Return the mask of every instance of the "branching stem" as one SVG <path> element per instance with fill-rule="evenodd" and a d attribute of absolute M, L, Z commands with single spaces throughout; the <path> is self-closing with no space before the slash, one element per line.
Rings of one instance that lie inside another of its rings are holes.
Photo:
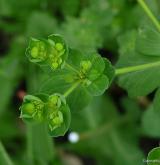
<path fill-rule="evenodd" d="M 150 68 L 157 66 L 160 66 L 160 61 L 156 62 L 145 64 L 134 66 L 127 67 L 116 69 L 115 74 L 118 75 L 119 75 L 132 72 L 137 71 L 139 71 Z"/>
<path fill-rule="evenodd" d="M 144 0 L 137 0 L 140 5 L 143 9 L 147 15 L 151 20 L 158 30 L 160 31 L 160 23 L 159 22 L 150 9 L 147 5 Z"/>
<path fill-rule="evenodd" d="M 65 96 L 63 97 L 68 97 L 69 95 L 70 94 L 78 87 L 81 81 L 76 81 L 63 95 Z"/>

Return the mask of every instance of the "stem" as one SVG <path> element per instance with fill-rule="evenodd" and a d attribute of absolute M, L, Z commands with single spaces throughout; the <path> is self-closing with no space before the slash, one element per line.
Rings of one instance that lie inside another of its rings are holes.
<path fill-rule="evenodd" d="M 147 5 L 144 0 L 137 0 L 140 5 L 146 13 L 156 27 L 160 32 L 160 23 L 159 22 L 152 12 Z"/>
<path fill-rule="evenodd" d="M 72 93 L 78 86 L 80 83 L 80 81 L 78 81 L 74 83 L 63 95 L 66 97 L 68 97 L 68 95 Z"/>
<path fill-rule="evenodd" d="M 146 69 L 157 66 L 160 66 L 160 61 L 156 62 L 150 63 L 149 64 L 145 64 L 134 66 L 127 67 L 116 69 L 115 74 L 118 75 L 124 74 L 127 73 L 136 71 L 140 71 Z"/>
<path fill-rule="evenodd" d="M 118 119 L 115 118 L 115 119 L 109 122 L 108 122 L 105 124 L 99 127 L 94 129 L 94 130 L 86 132 L 80 134 L 80 141 L 83 140 L 85 140 L 93 137 L 94 138 L 98 136 L 102 135 L 114 127 L 114 126 L 125 123 L 130 120 L 129 116 L 128 115 L 124 115 L 126 116 L 121 117 Z"/>
<path fill-rule="evenodd" d="M 1 142 L 0 143 L 0 162 L 5 165 L 13 165 L 13 164 L 5 150 Z"/>
<path fill-rule="evenodd" d="M 79 73 L 79 71 L 70 65 L 71 64 L 65 63 L 65 66 L 71 70 L 77 73 L 78 75 Z"/>

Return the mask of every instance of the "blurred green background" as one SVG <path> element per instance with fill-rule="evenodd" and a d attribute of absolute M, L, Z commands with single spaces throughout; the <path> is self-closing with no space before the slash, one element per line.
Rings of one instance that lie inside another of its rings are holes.
<path fill-rule="evenodd" d="M 33 126 L 24 124 L 19 117 L 19 107 L 21 104 L 23 96 L 27 93 L 35 93 L 37 86 L 37 82 L 41 81 L 44 75 L 42 71 L 36 66 L 28 62 L 25 56 L 25 51 L 30 37 L 45 37 L 51 34 L 56 33 L 61 34 L 65 39 L 71 48 L 76 48 L 84 52 L 95 50 L 100 53 L 103 57 L 107 57 L 115 65 L 117 61 L 120 44 L 116 40 L 131 30 L 136 29 L 147 20 L 146 16 L 135 0 L 38 0 L 0 0 L 0 140 L 3 145 L 0 144 L 0 165 L 102 165 L 141 165 L 150 149 L 154 147 L 158 146 L 160 134 L 159 124 L 159 119 L 155 120 L 156 116 L 151 111 L 145 111 L 146 108 L 153 109 L 149 105 L 153 98 L 152 94 L 146 97 L 142 97 L 134 99 L 129 99 L 125 90 L 119 87 L 115 81 L 110 89 L 101 97 L 95 97 L 88 107 L 79 112 L 77 104 L 77 113 L 73 114 L 70 130 L 64 137 L 54 138 L 50 137 L 42 125 Z M 148 3 L 155 13 L 160 12 L 160 2 L 155 0 L 147 0 Z M 71 143 L 68 139 L 68 135 L 72 132 L 77 132 L 81 139 L 76 143 Z M 121 50 L 129 43 L 124 40 Z M 7 161 L 3 159 L 7 156 Z"/>

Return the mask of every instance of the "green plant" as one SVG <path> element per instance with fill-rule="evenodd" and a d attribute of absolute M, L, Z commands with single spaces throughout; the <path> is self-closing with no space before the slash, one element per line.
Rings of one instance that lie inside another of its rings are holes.
<path fill-rule="evenodd" d="M 120 75 L 127 74 L 125 78 L 122 82 L 127 82 L 129 77 L 128 73 L 133 72 L 139 77 L 140 73 L 135 71 L 141 71 L 143 76 L 143 72 L 148 71 L 148 69 L 154 69 L 160 65 L 159 61 L 147 63 L 139 65 L 135 65 L 118 69 L 115 69 L 112 65 L 106 58 L 102 58 L 99 54 L 93 52 L 89 54 L 85 53 L 82 53 L 77 50 L 68 49 L 68 46 L 62 37 L 58 35 L 53 34 L 46 39 L 39 39 L 31 38 L 26 52 L 27 56 L 31 62 L 38 64 L 47 72 L 45 73 L 50 75 L 50 78 L 45 81 L 40 88 L 38 92 L 46 97 L 41 99 L 36 96 L 32 96 L 28 95 L 24 97 L 24 102 L 20 109 L 22 118 L 47 123 L 49 129 L 50 135 L 55 136 L 64 135 L 68 129 L 70 124 L 70 112 L 69 108 L 67 104 L 71 104 L 72 96 L 72 92 L 81 93 L 81 96 L 85 98 L 87 94 L 89 97 L 102 95 L 105 91 L 110 85 L 115 75 Z M 145 28 L 138 36 L 136 43 L 136 47 L 137 51 L 143 54 L 159 54 L 159 44 L 155 44 L 160 40 L 160 36 L 156 29 L 149 28 Z M 158 31 L 160 27 L 159 23 L 152 13 L 143 0 L 138 0 L 139 3 L 143 8 L 149 17 L 153 22 Z M 137 95 L 137 91 L 134 89 L 134 85 L 131 85 L 128 83 L 128 88 L 129 92 L 133 90 L 133 96 L 135 91 L 136 91 L 135 95 Z M 78 104 L 83 104 L 83 100 L 77 101 L 76 100 L 74 104 L 78 107 Z M 77 109 L 74 105 L 71 110 Z M 147 91 L 151 88 L 148 84 Z M 138 92 L 144 91 L 140 88 Z M 68 102 L 68 96 L 71 95 Z M 126 60 L 122 57 L 122 61 Z M 140 81 L 140 77 L 139 79 L 134 81 Z M 77 87 L 80 90 L 76 91 Z M 66 104 L 65 98 L 67 102 Z"/>
<path fill-rule="evenodd" d="M 142 83 L 141 79 L 146 75 L 142 72 L 148 72 L 148 71 L 156 69 L 156 67 L 160 65 L 160 62 L 148 59 L 152 62 L 150 62 L 138 65 L 133 64 L 133 66 L 115 69 L 112 65 L 106 58 L 102 58 L 99 54 L 95 53 L 85 53 L 83 54 L 77 50 L 74 50 L 68 47 L 68 46 L 62 37 L 58 35 L 53 34 L 46 39 L 39 39 L 31 38 L 26 52 L 27 56 L 31 62 L 38 64 L 49 76 L 43 83 L 39 85 L 39 93 L 34 96 L 28 95 L 24 97 L 24 102 L 20 108 L 21 112 L 21 117 L 25 120 L 30 120 L 43 122 L 47 124 L 51 135 L 54 136 L 64 135 L 68 129 L 70 124 L 70 116 L 71 116 L 68 104 L 70 105 L 73 99 L 72 93 L 76 93 L 77 95 L 81 95 L 84 99 L 88 97 L 97 96 L 102 95 L 109 87 L 114 77 L 120 75 L 126 74 L 123 81 L 123 75 L 120 81 L 120 84 L 125 84 L 125 88 L 133 95 L 145 94 L 156 87 L 156 84 L 149 84 L 142 88 L 139 84 L 139 89 L 138 93 L 132 84 L 134 81 L 131 80 L 131 86 L 130 83 L 130 78 L 132 74 L 137 75 L 137 77 L 141 76 L 143 77 L 135 80 L 136 81 Z M 160 51 L 159 46 L 160 37 L 159 30 L 160 32 L 160 27 L 159 23 L 148 7 L 143 0 L 137 0 L 142 7 L 157 29 L 151 28 L 146 28 L 138 34 L 138 38 L 135 44 L 135 51 L 134 53 L 136 57 L 136 51 L 141 53 L 144 55 L 158 55 Z M 77 99 L 71 109 L 73 111 L 79 103 Z M 125 59 L 122 55 L 122 59 L 120 58 L 118 65 L 124 62 L 125 64 Z M 134 51 L 134 49 L 129 48 L 129 51 Z M 128 50 L 124 50 L 127 52 L 121 52 L 127 54 Z M 137 58 L 142 58 L 145 63 L 143 56 Z M 43 95 L 40 97 L 36 96 L 37 95 Z M 150 80 L 149 74 L 147 74 L 147 75 Z M 88 104 L 86 101 L 84 105 Z M 83 104 L 83 101 L 80 103 Z"/>
<path fill-rule="evenodd" d="M 150 149 L 158 146 L 160 135 L 160 106 L 159 102 L 160 96 L 160 74 L 159 70 L 160 64 L 160 60 L 159 56 L 160 52 L 160 27 L 159 23 L 160 3 L 158 0 L 69 0 L 50 1 L 52 0 L 0 0 L 0 87 L 0 142 L 0 150 L 1 154 L 0 159 L 0 164 L 9 165 L 13 164 L 18 165 L 58 165 L 71 164 L 71 160 L 74 160 L 73 164 L 93 164 L 102 165 L 106 164 L 117 165 L 140 165 L 148 160 L 159 160 L 159 148 L 154 149 L 149 155 L 149 158 L 145 159 Z M 16 117 L 20 114 L 20 118 Z"/>
<path fill-rule="evenodd" d="M 21 111 L 21 118 L 27 121 L 35 121 L 47 123 L 49 132 L 53 136 L 57 136 L 64 135 L 68 129 L 70 124 L 70 110 L 66 102 L 66 100 L 71 93 L 75 91 L 78 96 L 82 91 L 82 97 L 89 97 L 102 95 L 111 83 L 114 76 L 114 69 L 110 62 L 106 58 L 102 58 L 99 54 L 95 53 L 91 53 L 88 55 L 82 55 L 79 51 L 70 49 L 68 52 L 68 47 L 62 37 L 58 35 L 52 35 L 45 39 L 31 39 L 29 45 L 26 52 L 28 57 L 30 61 L 39 65 L 44 69 L 49 76 L 45 81 L 40 87 L 39 94 L 38 93 L 34 96 L 30 95 L 25 96 L 23 103 L 20 109 Z M 76 91 L 77 88 L 80 88 L 80 90 Z M 68 99 L 72 100 L 72 96 Z M 65 89 L 58 89 L 63 87 Z M 76 101 L 74 105 L 77 105 Z M 47 92 L 46 88 L 49 89 Z M 36 95 L 41 95 L 39 97 Z"/>

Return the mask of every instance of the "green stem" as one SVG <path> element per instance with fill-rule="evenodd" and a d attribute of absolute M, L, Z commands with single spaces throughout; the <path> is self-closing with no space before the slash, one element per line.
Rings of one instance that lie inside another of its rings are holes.
<path fill-rule="evenodd" d="M 140 5 L 146 13 L 156 27 L 160 32 L 160 23 L 159 22 L 150 9 L 147 5 L 144 0 L 137 0 Z"/>
<path fill-rule="evenodd" d="M 6 151 L 5 150 L 5 149 L 0 141 L 0 163 L 4 165 L 13 165 L 13 163 L 10 159 Z"/>
<path fill-rule="evenodd" d="M 79 73 L 79 71 L 70 65 L 71 64 L 65 63 L 65 66 L 69 69 L 77 73 L 78 75 Z"/>
<path fill-rule="evenodd" d="M 80 141 L 92 138 L 92 137 L 96 138 L 98 136 L 102 135 L 108 131 L 109 132 L 114 126 L 122 124 L 127 122 L 131 119 L 130 118 L 128 115 L 124 115 L 124 116 L 117 119 L 118 118 L 113 119 L 112 121 L 108 122 L 101 126 L 96 128 L 93 130 L 85 132 L 80 134 Z"/>
<path fill-rule="evenodd" d="M 116 69 L 115 74 L 118 75 L 124 74 L 127 73 L 136 71 L 140 71 L 146 69 L 157 66 L 160 66 L 160 61 L 156 62 L 150 63 L 149 64 L 145 64 L 134 66 L 127 67 Z"/>
<path fill-rule="evenodd" d="M 78 81 L 74 83 L 63 95 L 66 97 L 68 97 L 68 95 L 74 91 L 78 86 L 80 83 L 80 81 Z"/>

